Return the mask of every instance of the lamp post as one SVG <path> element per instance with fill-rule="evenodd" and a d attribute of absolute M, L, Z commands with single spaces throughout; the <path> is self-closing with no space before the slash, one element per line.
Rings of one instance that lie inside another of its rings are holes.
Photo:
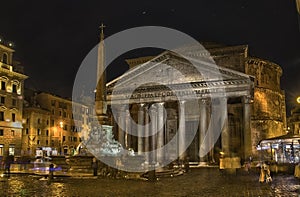
<path fill-rule="evenodd" d="M 63 128 L 63 122 L 61 121 L 59 122 L 60 130 L 60 155 L 62 155 L 63 147 L 63 134 L 62 136 Z"/>

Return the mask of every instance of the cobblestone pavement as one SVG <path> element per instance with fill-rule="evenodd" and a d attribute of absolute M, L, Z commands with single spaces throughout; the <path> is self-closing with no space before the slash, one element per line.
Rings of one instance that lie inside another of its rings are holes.
<path fill-rule="evenodd" d="M 49 182 L 44 178 L 37 176 L 21 175 L 13 175 L 9 178 L 5 177 L 0 178 L 0 196 L 218 196 L 290 196 L 300 196 L 300 181 L 291 175 L 277 174 L 273 174 L 273 183 L 258 183 L 258 172 L 251 172 L 250 174 L 240 171 L 235 175 L 227 175 L 223 174 L 216 168 L 201 168 L 199 169 L 191 169 L 191 172 L 185 174 L 177 177 L 169 178 L 161 178 L 155 182 L 151 182 L 140 180 L 127 180 L 103 178 L 95 178 L 91 177 L 79 178 L 74 177 L 70 178 L 57 178 Z"/>

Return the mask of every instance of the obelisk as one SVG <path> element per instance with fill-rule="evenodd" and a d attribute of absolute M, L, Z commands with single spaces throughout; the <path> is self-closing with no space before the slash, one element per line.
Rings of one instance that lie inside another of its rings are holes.
<path fill-rule="evenodd" d="M 98 47 L 97 71 L 97 82 L 96 91 L 95 102 L 96 114 L 98 121 L 99 125 L 108 125 L 107 106 L 107 102 L 106 95 L 107 97 L 106 90 L 106 80 L 105 61 L 104 40 L 104 31 L 105 25 L 104 27 L 103 22 L 100 27 L 100 41 Z"/>

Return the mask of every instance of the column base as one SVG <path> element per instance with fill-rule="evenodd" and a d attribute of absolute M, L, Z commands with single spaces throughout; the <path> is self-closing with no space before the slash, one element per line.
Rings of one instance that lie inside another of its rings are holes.
<path fill-rule="evenodd" d="M 198 163 L 198 166 L 208 166 L 208 162 L 204 162 L 202 161 Z"/>

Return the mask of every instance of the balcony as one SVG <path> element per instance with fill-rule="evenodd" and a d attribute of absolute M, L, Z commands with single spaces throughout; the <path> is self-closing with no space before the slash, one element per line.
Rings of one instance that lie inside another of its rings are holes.
<path fill-rule="evenodd" d="M 2 62 L 0 62 L 0 68 L 5 69 L 11 71 L 13 71 L 13 67 L 10 65 L 6 64 Z"/>

